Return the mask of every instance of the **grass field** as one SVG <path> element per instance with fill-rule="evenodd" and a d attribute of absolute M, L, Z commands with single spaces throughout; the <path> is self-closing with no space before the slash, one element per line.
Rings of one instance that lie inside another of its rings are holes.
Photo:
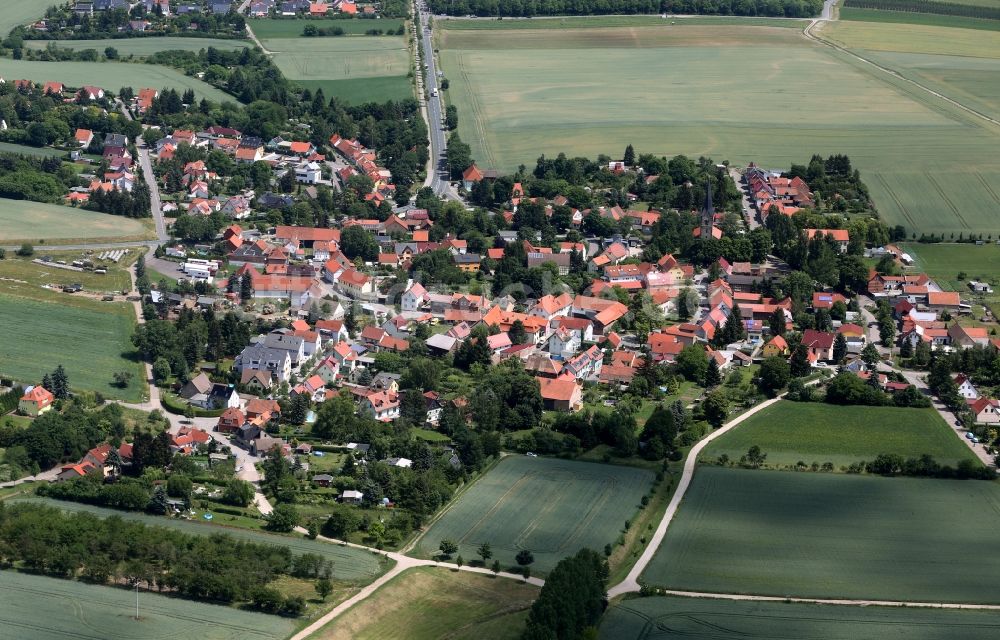
<path fill-rule="evenodd" d="M 43 287 L 48 286 L 60 287 L 68 284 L 79 283 L 90 293 L 111 293 L 118 294 L 131 289 L 131 279 L 125 266 L 131 264 L 138 255 L 137 250 L 131 250 L 130 255 L 126 256 L 117 266 L 112 263 L 99 262 L 107 266 L 107 274 L 99 274 L 87 271 L 79 272 L 56 268 L 50 265 L 35 263 L 29 258 L 19 258 L 8 253 L 8 258 L 0 262 L 0 293 L 37 299 L 58 301 L 77 300 L 85 296 L 71 295 Z M 35 257 L 46 256 L 69 262 L 85 257 L 85 252 L 48 252 L 41 246 L 36 249 Z M 84 306 L 89 306 L 90 300 L 83 300 Z"/>
<path fill-rule="evenodd" d="M 36 243 L 40 240 L 79 239 L 101 239 L 132 240 L 145 239 L 152 236 L 145 226 L 138 220 L 65 206 L 0 198 L 0 244 L 15 244 L 23 240 Z"/>
<path fill-rule="evenodd" d="M 895 453 L 907 458 L 930 454 L 941 464 L 956 466 L 961 459 L 977 460 L 971 451 L 944 422 L 935 410 L 884 407 L 836 406 L 818 403 L 798 403 L 786 401 L 758 413 L 736 428 L 711 443 L 702 454 L 702 459 L 713 460 L 724 454 L 735 462 L 753 445 L 758 445 L 767 455 L 767 466 L 795 466 L 800 460 L 806 464 L 832 462 L 836 468 L 863 460 L 870 460 L 880 453 Z"/>
<path fill-rule="evenodd" d="M 1000 246 L 991 243 L 978 246 L 971 244 L 931 244 L 903 243 L 900 247 L 914 259 L 914 269 L 925 272 L 939 284 L 943 289 L 959 291 L 966 293 L 970 291 L 966 281 L 976 279 L 996 283 L 996 288 L 1000 288 Z M 963 271 L 967 274 L 967 280 L 961 282 L 957 278 L 958 273 Z"/>
<path fill-rule="evenodd" d="M 313 19 L 306 19 L 302 18 L 288 19 L 252 19 L 247 20 L 255 35 L 261 40 L 276 38 L 297 38 L 302 36 L 304 28 L 309 24 L 319 29 L 328 29 L 340 27 L 346 35 L 364 35 L 368 30 L 377 29 L 387 32 L 396 30 L 404 24 L 402 19 Z M 334 38 L 343 36 L 326 36 L 321 39 Z M 369 36 L 374 38 L 384 36 Z"/>
<path fill-rule="evenodd" d="M 94 49 L 103 54 L 106 47 L 112 47 L 118 50 L 120 56 L 134 55 L 138 57 L 145 57 L 161 51 L 174 50 L 197 51 L 211 47 L 222 50 L 235 50 L 253 46 L 249 41 L 232 39 L 175 37 L 155 37 L 116 39 L 76 40 L 63 40 L 53 41 L 43 40 L 25 41 L 26 48 L 44 50 L 51 44 L 61 49 L 74 49 L 79 50 Z"/>
<path fill-rule="evenodd" d="M 846 7 L 842 7 L 839 11 L 839 16 L 841 20 L 865 22 L 878 22 L 908 24 L 987 30 L 1000 30 L 1000 21 L 994 20 L 936 14 L 895 11 L 885 11 Z"/>
<path fill-rule="evenodd" d="M 149 525 L 175 528 L 190 534 L 209 535 L 224 533 L 236 539 L 263 544 L 272 544 L 287 547 L 295 554 L 313 553 L 321 555 L 333 562 L 332 578 L 366 585 L 386 570 L 381 563 L 381 557 L 366 551 L 308 539 L 296 534 L 292 536 L 280 536 L 257 531 L 227 527 L 195 521 L 189 521 L 172 518 L 150 516 L 140 513 L 113 510 L 74 502 L 52 500 L 40 498 L 29 499 L 72 512 L 88 512 L 103 517 L 115 515 L 126 519 L 137 520 Z M 223 520 L 225 516 L 220 514 L 218 519 Z"/>
<path fill-rule="evenodd" d="M 1000 527 L 1000 483 L 980 481 L 962 481 L 785 472 L 768 472 L 700 467 L 666 538 L 643 575 L 643 580 L 654 585 L 686 590 L 788 596 L 982 603 L 1000 603 L 1000 559 L 994 554 L 977 554 L 973 550 Z"/>
<path fill-rule="evenodd" d="M 651 597 L 627 600 L 609 609 L 602 620 L 599 637 L 603 640 L 664 640 L 668 638 L 682 638 L 694 640 L 745 640 L 749 638 L 784 639 L 821 638 L 825 640 L 855 640 L 861 638 L 906 638 L 910 640 L 939 640 L 959 636 L 966 640 L 987 640 L 1000 634 L 1000 621 L 993 611 L 968 611 L 820 605 L 776 602 L 748 602 L 670 597 Z"/>
<path fill-rule="evenodd" d="M 128 358 L 135 350 L 129 341 L 136 321 L 132 305 L 121 303 L 105 303 L 79 299 L 51 302 L 0 294 L 0 326 L 5 327 L 7 338 L 0 343 L 0 372 L 21 381 L 36 383 L 59 364 L 65 366 L 71 389 L 99 391 L 107 397 L 133 402 L 138 401 L 144 392 L 145 371 L 139 360 Z M 130 386 L 124 390 L 112 385 L 112 374 L 124 370 L 134 374 Z"/>
<path fill-rule="evenodd" d="M 400 574 L 369 597 L 312 636 L 311 640 L 435 640 L 442 638 L 453 640 L 515 640 L 520 637 L 527 611 L 538 594 L 539 588 L 512 580 L 495 578 L 440 568 L 415 568 Z"/>
<path fill-rule="evenodd" d="M 995 150 L 1000 143 L 1000 129 L 842 52 L 809 41 L 792 28 L 680 25 L 672 27 L 628 27 L 482 30 L 440 29 L 436 35 L 444 71 L 450 82 L 447 99 L 459 108 L 459 131 L 481 165 L 510 171 L 522 163 L 532 166 L 539 155 L 617 155 L 630 142 L 641 152 L 667 155 L 709 156 L 742 165 L 750 161 L 781 169 L 812 154 L 846 153 L 861 171 L 886 222 L 921 231 L 994 231 L 1000 166 Z M 1000 51 L 1000 33 L 944 28 L 945 34 L 919 35 L 910 48 L 952 43 L 953 50 Z M 987 76 L 972 68 L 971 75 L 954 81 L 987 101 L 993 90 Z M 852 23 L 876 30 L 844 43 L 861 47 L 881 29 L 893 30 L 899 26 Z M 610 90 L 615 99 L 594 100 Z M 906 42 L 901 33 L 888 39 Z"/>
<path fill-rule="evenodd" d="M 42 17 L 48 7 L 52 5 L 51 0 L 6 0 L 3 4 L 3 10 L 0 14 L 0 37 L 5 38 L 14 27 L 29 23 Z"/>
<path fill-rule="evenodd" d="M 582 548 L 602 549 L 617 539 L 626 521 L 634 516 L 642 496 L 652 484 L 653 472 L 634 468 L 512 455 L 504 459 L 483 477 L 479 479 L 452 504 L 418 541 L 416 552 L 426 557 L 436 554 L 441 540 L 455 540 L 466 563 L 476 558 L 476 550 L 481 543 L 489 541 L 496 559 L 505 567 L 514 566 L 514 557 L 519 549 L 529 549 L 536 559 L 531 569 L 543 572 L 551 570 L 558 561 Z"/>
<path fill-rule="evenodd" d="M 0 76 L 10 79 L 27 79 L 37 82 L 60 81 L 74 88 L 85 84 L 99 86 L 115 92 L 122 86 L 163 88 L 171 87 L 181 91 L 192 89 L 198 97 L 218 102 L 229 101 L 236 102 L 235 98 L 195 78 L 187 76 L 180 72 L 163 66 L 131 63 L 85 62 L 48 62 L 17 60 L 0 57 Z"/>
<path fill-rule="evenodd" d="M 546 29 L 669 26 L 708 25 L 721 26 L 725 25 L 764 26 L 801 29 L 808 22 L 804 20 L 718 16 L 674 17 L 667 19 L 652 15 L 618 15 L 616 16 L 575 16 L 496 20 L 474 19 L 455 19 L 437 20 L 434 26 L 441 29 L 452 30 L 495 30 Z"/>
<path fill-rule="evenodd" d="M 334 96 L 354 104 L 377 100 L 400 100 L 413 96 L 413 89 L 407 76 L 411 65 L 406 42 L 402 36 L 365 37 L 347 37 L 304 38 L 281 37 L 262 40 L 263 47 L 274 53 L 274 61 L 285 76 L 312 90 L 322 87 L 327 99 Z"/>
<path fill-rule="evenodd" d="M 175 638 L 198 638 L 202 640 L 276 640 L 287 637 L 294 629 L 294 622 L 286 618 L 178 599 L 147 592 L 140 593 L 140 621 L 134 620 L 135 596 L 134 591 L 0 570 L 0 590 L 5 595 L 0 600 L 0 623 L 6 637 L 27 640 L 62 640 L 66 638 L 97 640 L 161 640 Z"/>

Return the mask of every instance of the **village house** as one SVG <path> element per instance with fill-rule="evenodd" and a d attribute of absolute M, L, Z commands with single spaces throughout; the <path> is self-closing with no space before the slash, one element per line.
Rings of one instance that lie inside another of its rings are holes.
<path fill-rule="evenodd" d="M 51 392 L 40 385 L 36 385 L 27 387 L 24 392 L 18 403 L 18 411 L 24 415 L 32 417 L 36 417 L 50 411 L 55 398 Z"/>
<path fill-rule="evenodd" d="M 582 409 L 582 387 L 573 379 L 553 379 L 540 377 L 536 378 L 539 382 L 544 409 L 548 410 L 574 412 Z"/>

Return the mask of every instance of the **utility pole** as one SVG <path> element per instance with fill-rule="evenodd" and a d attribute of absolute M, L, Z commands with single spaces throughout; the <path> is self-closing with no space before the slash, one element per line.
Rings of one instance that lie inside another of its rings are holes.
<path fill-rule="evenodd" d="M 136 601 L 136 607 L 135 620 L 138 621 L 139 619 L 139 583 L 137 579 L 134 583 L 135 587 Z"/>

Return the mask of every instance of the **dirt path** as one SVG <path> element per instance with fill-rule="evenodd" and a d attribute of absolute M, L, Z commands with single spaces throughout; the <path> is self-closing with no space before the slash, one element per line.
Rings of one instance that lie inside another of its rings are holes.
<path fill-rule="evenodd" d="M 782 602 L 789 602 L 849 606 L 915 607 L 920 608 L 967 610 L 995 610 L 1000 611 L 1000 605 L 952 603 L 936 603 L 905 601 L 870 600 L 833 599 L 769 596 L 742 594 L 726 594 L 672 590 L 661 590 L 660 592 L 666 595 L 695 598 L 717 599 L 741 601 Z"/>
<path fill-rule="evenodd" d="M 662 542 L 670 525 L 691 482 L 699 454 L 708 444 L 737 426 L 750 417 L 780 401 L 780 396 L 758 405 L 718 429 L 694 445 L 687 456 L 679 484 L 657 528 L 639 559 L 623 581 L 607 590 L 609 598 L 631 592 L 637 592 L 640 588 L 638 580 Z"/>

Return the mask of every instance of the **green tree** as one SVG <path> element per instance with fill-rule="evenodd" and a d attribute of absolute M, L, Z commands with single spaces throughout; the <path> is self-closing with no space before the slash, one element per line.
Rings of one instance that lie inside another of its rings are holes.
<path fill-rule="evenodd" d="M 484 566 L 489 559 L 492 558 L 493 554 L 489 542 L 484 542 L 477 548 L 477 555 L 479 555 L 482 560 Z"/>
<path fill-rule="evenodd" d="M 777 391 L 785 387 L 791 379 L 791 371 L 789 363 L 783 358 L 779 356 L 772 356 L 764 360 L 761 365 L 758 376 L 759 386 L 763 392 L 769 396 L 773 396 Z"/>
<path fill-rule="evenodd" d="M 785 310 L 781 308 L 776 308 L 771 314 L 769 318 L 769 328 L 772 336 L 783 336 L 786 330 Z"/>
<path fill-rule="evenodd" d="M 267 517 L 267 522 L 266 529 L 278 532 L 290 532 L 299 524 L 299 515 L 294 506 L 287 504 L 278 504 Z"/>
<path fill-rule="evenodd" d="M 222 496 L 222 502 L 241 507 L 247 507 L 253 501 L 254 493 L 254 489 L 251 484 L 243 480 L 233 479 L 228 484 Z"/>
<path fill-rule="evenodd" d="M 873 344 L 869 343 L 862 350 L 860 356 L 862 360 L 867 366 L 869 369 L 873 370 L 879 361 L 880 357 L 877 347 Z"/>
<path fill-rule="evenodd" d="M 759 446 L 753 444 L 748 450 L 747 454 L 744 456 L 746 465 L 754 469 L 758 469 L 763 465 L 766 460 L 767 454 L 762 452 Z"/>
<path fill-rule="evenodd" d="M 838 363 L 842 362 L 846 356 L 848 351 L 848 347 L 845 336 L 839 333 L 836 336 L 833 347 L 833 360 Z"/>
<path fill-rule="evenodd" d="M 707 388 L 711 388 L 716 386 L 721 383 L 722 378 L 718 363 L 714 357 L 710 357 L 708 360 L 708 364 L 705 375 L 704 382 L 704 386 Z"/>
<path fill-rule="evenodd" d="M 458 545 L 454 541 L 445 539 L 440 542 L 439 549 L 441 552 L 442 557 L 447 558 L 454 554 L 458 551 Z"/>
<path fill-rule="evenodd" d="M 808 356 L 808 352 L 805 345 L 799 344 L 794 350 L 790 359 L 790 372 L 792 376 L 797 378 L 809 375 L 811 371 L 811 365 Z"/>
<path fill-rule="evenodd" d="M 529 613 L 526 628 L 521 637 L 522 640 L 566 640 L 591 637 L 596 637 L 596 627 L 607 605 L 606 592 L 609 571 L 606 559 L 593 550 L 583 548 L 573 556 L 561 560 L 549 575 Z"/>
<path fill-rule="evenodd" d="M 333 592 L 333 587 L 331 581 L 327 578 L 321 578 L 315 583 L 314 587 L 317 593 L 325 603 L 326 598 Z"/>
<path fill-rule="evenodd" d="M 720 391 L 712 391 L 706 395 L 702 403 L 702 409 L 704 413 L 706 421 L 715 428 L 721 427 L 728 415 L 728 402 L 724 394 Z"/>
<path fill-rule="evenodd" d="M 529 550 L 525 549 L 521 549 L 515 557 L 515 561 L 516 561 L 518 565 L 525 566 L 532 564 L 534 560 L 533 554 Z"/>
<path fill-rule="evenodd" d="M 677 371 L 689 381 L 700 382 L 704 380 L 709 365 L 707 355 L 704 346 L 698 343 L 684 347 L 677 356 L 676 361 Z"/>

